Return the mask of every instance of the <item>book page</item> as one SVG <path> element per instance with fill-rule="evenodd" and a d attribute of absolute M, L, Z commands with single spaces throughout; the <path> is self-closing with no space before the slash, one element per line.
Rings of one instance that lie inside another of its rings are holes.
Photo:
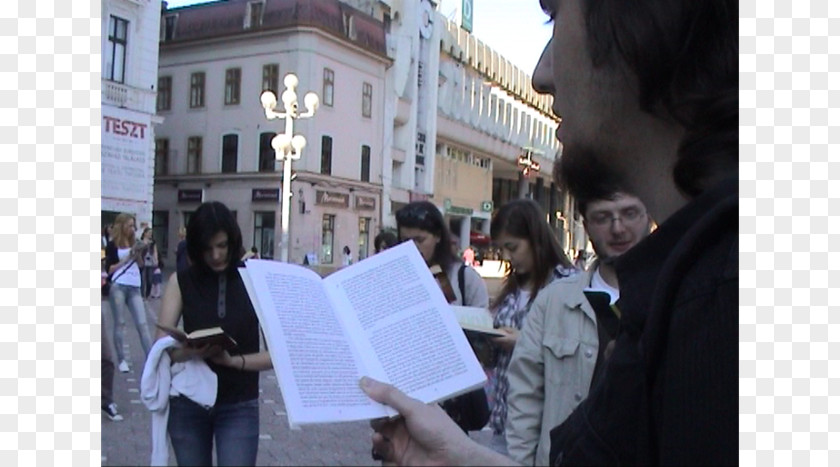
<path fill-rule="evenodd" d="M 353 335 L 363 337 L 356 341 L 360 351 L 366 358 L 371 377 L 388 382 L 410 395 L 424 402 L 438 401 L 480 386 L 484 383 L 486 377 L 444 296 L 413 242 L 406 242 L 366 259 L 350 268 L 341 270 L 323 280 L 337 311 Z"/>
<path fill-rule="evenodd" d="M 290 425 L 370 419 L 389 415 L 382 406 L 369 399 L 358 386 L 359 378 L 366 372 L 358 351 L 351 345 L 348 333 L 332 309 L 319 276 L 308 269 L 295 265 L 265 260 L 248 260 L 245 270 L 252 287 L 249 293 L 256 297 L 255 309 L 265 332 L 273 364 L 283 396 Z"/>
<path fill-rule="evenodd" d="M 485 308 L 452 305 L 451 308 L 455 314 L 457 320 L 463 329 L 496 336 L 505 336 L 504 332 L 498 330 L 493 327 L 493 318 L 489 311 Z"/>

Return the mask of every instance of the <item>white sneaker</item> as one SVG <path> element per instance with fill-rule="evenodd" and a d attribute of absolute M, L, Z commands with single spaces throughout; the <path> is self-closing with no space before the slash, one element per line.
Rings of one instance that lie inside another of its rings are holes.
<path fill-rule="evenodd" d="M 126 361 L 124 360 L 123 360 L 119 363 L 118 367 L 121 373 L 128 373 L 130 370 L 128 365 Z"/>
<path fill-rule="evenodd" d="M 112 403 L 107 406 L 101 408 L 108 418 L 113 421 L 120 421 L 124 419 L 118 412 L 117 407 L 115 403 Z"/>

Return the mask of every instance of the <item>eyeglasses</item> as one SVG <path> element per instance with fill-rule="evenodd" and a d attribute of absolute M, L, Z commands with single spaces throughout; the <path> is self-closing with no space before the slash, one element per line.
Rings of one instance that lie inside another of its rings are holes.
<path fill-rule="evenodd" d="M 645 212 L 637 208 L 626 208 L 616 213 L 607 211 L 596 212 L 587 217 L 586 219 L 589 224 L 599 227 L 612 226 L 614 221 L 619 220 L 625 225 L 630 225 L 635 223 L 644 217 Z"/>

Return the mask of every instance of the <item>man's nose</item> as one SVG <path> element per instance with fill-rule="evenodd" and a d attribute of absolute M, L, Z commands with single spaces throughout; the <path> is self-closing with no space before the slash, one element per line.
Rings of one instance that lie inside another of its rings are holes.
<path fill-rule="evenodd" d="M 549 40 L 545 47 L 533 72 L 532 83 L 533 88 L 539 93 L 543 93 L 544 94 L 553 92 L 553 66 L 551 54 L 551 48 L 552 40 Z"/>
<path fill-rule="evenodd" d="M 623 233 L 627 230 L 625 224 L 625 222 L 619 215 L 611 220 L 610 231 L 614 234 L 619 234 Z"/>

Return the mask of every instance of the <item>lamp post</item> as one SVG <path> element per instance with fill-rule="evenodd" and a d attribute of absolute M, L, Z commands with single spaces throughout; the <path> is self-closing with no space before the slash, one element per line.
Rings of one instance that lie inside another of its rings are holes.
<path fill-rule="evenodd" d="M 304 98 L 306 112 L 298 114 L 298 98 L 295 89 L 299 82 L 296 74 L 290 73 L 284 77 L 284 84 L 286 88 L 281 95 L 285 112 L 281 113 L 274 110 L 277 105 L 276 95 L 270 91 L 263 92 L 260 98 L 267 119 L 271 120 L 276 118 L 285 119 L 285 132 L 274 137 L 271 143 L 274 150 L 276 159 L 283 161 L 283 176 L 281 184 L 281 227 L 280 260 L 288 263 L 289 243 L 289 221 L 291 194 L 291 162 L 300 158 L 302 151 L 306 144 L 305 136 L 293 134 L 294 120 L 313 116 L 319 104 L 319 97 L 313 92 L 307 93 Z"/>

